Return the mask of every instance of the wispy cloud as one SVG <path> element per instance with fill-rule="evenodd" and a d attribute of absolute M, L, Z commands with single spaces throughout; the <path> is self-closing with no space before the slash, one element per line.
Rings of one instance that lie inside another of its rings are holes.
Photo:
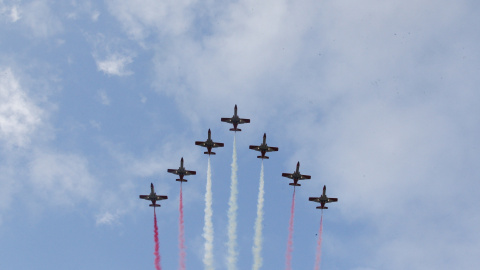
<path fill-rule="evenodd" d="M 196 0 L 169 0 L 160 2 L 153 0 L 147 0 L 140 3 L 134 1 L 116 0 L 110 0 L 106 2 L 112 14 L 117 17 L 120 22 L 129 36 L 141 42 L 151 34 L 157 31 L 163 34 L 170 35 L 180 35 L 187 32 L 190 28 L 195 17 L 195 10 L 192 8 L 196 5 Z M 211 11 L 217 9 L 213 5 Z M 215 3 L 216 5 L 221 3 Z"/>
<path fill-rule="evenodd" d="M 5 69 L 0 69 L 0 139 L 10 146 L 26 146 L 30 141 L 30 137 L 38 126 L 42 124 L 42 118 L 43 110 L 41 109 L 33 102 L 22 88 L 18 79 L 16 78 L 11 69 L 7 68 Z"/>
<path fill-rule="evenodd" d="M 92 54 L 95 60 L 98 70 L 108 75 L 119 76 L 126 76 L 134 74 L 132 71 L 128 69 L 128 65 L 132 63 L 135 56 L 135 53 L 125 47 L 121 41 L 117 39 L 113 38 L 111 39 L 102 34 L 98 34 L 94 36 L 87 36 L 87 38 L 94 47 Z"/>
<path fill-rule="evenodd" d="M 108 211 L 101 214 L 98 214 L 96 217 L 96 225 L 111 225 L 117 222 L 118 218 L 118 214 L 112 214 L 112 213 Z"/>
<path fill-rule="evenodd" d="M 4 4 L 3 5 L 3 1 L 0 1 L 0 15 L 6 16 L 8 22 L 16 22 L 21 18 L 21 14 L 18 6 L 16 5 L 8 6 Z"/>
<path fill-rule="evenodd" d="M 102 59 L 96 59 L 97 69 L 109 75 L 123 76 L 127 76 L 133 74 L 133 72 L 127 69 L 127 65 L 133 62 L 133 57 L 128 55 L 117 54 L 109 55 Z"/>
<path fill-rule="evenodd" d="M 63 30 L 63 25 L 59 17 L 52 11 L 48 1 L 41 0 L 37 0 L 26 4 L 20 7 L 18 11 L 22 16 L 20 21 L 26 25 L 31 31 L 35 37 L 46 38 L 50 37 L 59 33 Z"/>
<path fill-rule="evenodd" d="M 90 172 L 88 161 L 80 155 L 51 152 L 44 150 L 38 152 L 34 155 L 30 165 L 31 183 L 35 190 L 35 195 L 44 200 L 55 205 L 65 205 L 69 206 L 85 200 L 91 202 L 95 200 L 98 185 L 95 178 Z"/>
<path fill-rule="evenodd" d="M 101 90 L 98 92 L 98 96 L 99 100 L 101 103 L 102 104 L 107 106 L 110 105 L 111 102 L 110 99 L 105 90 Z"/>

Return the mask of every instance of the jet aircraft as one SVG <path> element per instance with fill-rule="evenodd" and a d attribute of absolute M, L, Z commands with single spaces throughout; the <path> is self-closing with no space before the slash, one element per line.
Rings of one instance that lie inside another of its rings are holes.
<path fill-rule="evenodd" d="M 324 184 L 323 191 L 323 195 L 322 193 L 321 197 L 309 197 L 309 201 L 313 201 L 321 204 L 321 206 L 317 206 L 316 209 L 328 209 L 328 207 L 325 207 L 325 203 L 337 202 L 338 200 L 338 198 L 330 198 L 326 196 L 326 187 Z"/>
<path fill-rule="evenodd" d="M 207 152 L 204 152 L 204 154 L 213 155 L 217 154 L 215 152 L 211 152 L 212 148 L 220 147 L 224 147 L 224 145 L 223 143 L 213 142 L 211 138 L 211 132 L 209 128 L 208 133 L 208 139 L 205 141 L 196 141 L 195 144 L 207 148 Z"/>
<path fill-rule="evenodd" d="M 148 195 L 139 195 L 140 200 L 141 199 L 149 200 L 153 203 L 148 206 L 153 207 L 159 207 L 162 205 L 156 204 L 156 202 L 157 201 L 168 199 L 168 196 L 162 195 L 156 195 L 155 191 L 154 190 L 154 186 L 152 182 L 151 184 L 151 193 Z"/>
<path fill-rule="evenodd" d="M 237 114 L 237 105 L 235 105 L 234 110 L 234 115 L 230 118 L 221 118 L 221 121 L 224 122 L 233 124 L 234 127 L 229 130 L 232 131 L 240 131 L 242 130 L 237 128 L 238 124 L 250 123 L 250 119 L 245 119 L 239 118 L 239 116 Z"/>
<path fill-rule="evenodd" d="M 261 152 L 261 156 L 257 156 L 257 158 L 265 159 L 269 159 L 269 157 L 265 155 L 267 151 L 268 152 L 278 151 L 278 147 L 269 147 L 266 142 L 266 136 L 265 132 L 263 138 L 263 142 L 260 146 L 250 145 L 249 148 L 250 149 Z"/>
<path fill-rule="evenodd" d="M 289 185 L 296 186 L 302 186 L 296 182 L 298 182 L 298 180 L 312 179 L 310 175 L 302 175 L 299 171 L 300 163 L 298 162 L 296 167 L 296 171 L 293 172 L 293 174 L 286 173 L 282 173 L 282 176 L 285 177 L 292 179 L 293 179 L 294 182 L 293 183 L 289 183 Z"/>
<path fill-rule="evenodd" d="M 177 169 L 168 169 L 167 171 L 170 173 L 174 174 L 179 175 L 179 179 L 176 179 L 176 181 L 185 182 L 187 182 L 187 180 L 182 178 L 186 175 L 196 175 L 196 171 L 190 171 L 185 169 L 183 165 L 184 161 L 183 157 L 182 156 L 180 163 L 180 167 Z"/>

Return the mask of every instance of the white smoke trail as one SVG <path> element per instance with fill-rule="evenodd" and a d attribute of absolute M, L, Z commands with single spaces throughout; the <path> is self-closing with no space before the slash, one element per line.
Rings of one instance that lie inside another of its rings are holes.
<path fill-rule="evenodd" d="M 263 263 L 263 260 L 261 255 L 263 238 L 262 234 L 263 222 L 263 215 L 264 193 L 264 170 L 263 159 L 262 161 L 259 188 L 258 198 L 257 205 L 257 215 L 254 228 L 255 232 L 254 241 L 254 245 L 252 249 L 253 253 L 254 261 L 253 268 L 251 269 L 257 270 L 261 268 Z"/>
<path fill-rule="evenodd" d="M 214 231 L 213 227 L 212 218 L 213 213 L 212 206 L 212 187 L 211 172 L 210 157 L 208 158 L 207 179 L 205 199 L 205 215 L 204 220 L 203 236 L 205 240 L 204 249 L 204 256 L 203 260 L 204 264 L 206 270 L 214 270 L 213 249 Z"/>
<path fill-rule="evenodd" d="M 228 219 L 228 240 L 227 247 L 228 245 L 227 268 L 229 270 L 235 270 L 237 269 L 236 265 L 237 261 L 238 253 L 236 250 L 237 244 L 237 232 L 236 234 L 237 226 L 237 220 L 236 222 L 238 205 L 237 204 L 237 196 L 238 192 L 237 185 L 237 171 L 238 169 L 237 164 L 236 141 L 236 136 L 234 136 L 233 147 L 233 160 L 231 166 L 232 170 L 231 179 L 231 190 L 229 202 Z"/>

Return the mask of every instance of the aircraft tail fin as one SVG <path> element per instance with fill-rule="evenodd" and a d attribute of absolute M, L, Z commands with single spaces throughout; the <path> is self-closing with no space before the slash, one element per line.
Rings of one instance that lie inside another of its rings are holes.
<path fill-rule="evenodd" d="M 151 204 L 148 206 L 153 207 L 161 207 L 161 205 L 157 204 Z"/>
<path fill-rule="evenodd" d="M 264 157 L 260 156 L 257 156 L 257 158 L 265 159 L 269 159 L 269 157 L 267 156 L 262 156 Z"/>
<path fill-rule="evenodd" d="M 298 184 L 293 183 L 289 183 L 289 185 L 294 186 L 301 186 L 301 184 L 296 183 Z"/>
<path fill-rule="evenodd" d="M 241 131 L 241 129 L 235 128 L 231 128 L 230 131 Z"/>
<path fill-rule="evenodd" d="M 187 182 L 187 180 L 185 179 L 176 179 L 176 181 L 183 182 Z"/>

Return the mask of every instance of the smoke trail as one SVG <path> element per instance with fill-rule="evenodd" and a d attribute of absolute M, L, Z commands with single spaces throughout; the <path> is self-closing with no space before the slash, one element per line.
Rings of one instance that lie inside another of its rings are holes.
<path fill-rule="evenodd" d="M 293 224 L 294 219 L 295 199 L 295 186 L 292 198 L 291 213 L 289 224 L 289 232 L 287 245 L 286 258 L 286 268 L 287 270 L 291 270 L 291 254 L 293 250 L 293 228 L 294 222 Z"/>
<path fill-rule="evenodd" d="M 155 264 L 156 270 L 161 270 L 160 261 L 159 247 L 158 230 L 156 215 L 155 210 L 155 206 L 154 209 L 154 231 L 155 249 L 155 253 L 154 251 L 155 259 Z"/>
<path fill-rule="evenodd" d="M 180 182 L 180 193 L 179 212 L 180 212 L 179 223 L 179 269 L 184 270 L 186 269 L 185 262 L 185 258 L 186 254 L 185 249 L 184 228 L 184 224 L 183 203 L 183 197 L 182 186 L 182 182 Z"/>
<path fill-rule="evenodd" d="M 204 264 L 206 270 L 214 270 L 213 251 L 213 247 L 214 233 L 212 219 L 213 212 L 212 207 L 212 188 L 211 173 L 210 156 L 208 160 L 207 177 L 206 191 L 205 198 L 205 218 L 204 216 L 205 221 L 203 231 L 203 236 L 205 240 L 204 249 L 204 256 L 203 260 Z"/>
<path fill-rule="evenodd" d="M 316 252 L 315 268 L 313 269 L 318 270 L 320 269 L 321 250 L 322 237 L 323 223 L 323 210 L 322 208 L 321 214 L 320 227 L 318 235 L 317 247 Z"/>
<path fill-rule="evenodd" d="M 238 205 L 237 204 L 237 196 L 238 192 L 237 185 L 237 171 L 238 169 L 237 164 L 236 141 L 236 137 L 234 134 L 233 149 L 232 162 L 231 166 L 232 170 L 231 179 L 231 190 L 229 202 L 228 219 L 228 244 L 227 269 L 232 270 L 237 269 L 236 265 L 238 253 L 236 250 L 237 242 L 236 243 L 237 236 L 236 232 L 237 228 L 237 220 L 236 222 Z"/>
<path fill-rule="evenodd" d="M 260 269 L 263 263 L 263 260 L 261 256 L 263 235 L 262 237 L 263 219 L 263 215 L 264 193 L 264 170 L 263 159 L 262 161 L 259 188 L 258 198 L 257 205 L 257 215 L 254 228 L 255 232 L 254 241 L 254 245 L 252 249 L 253 253 L 254 260 L 253 269 L 256 270 Z"/>

